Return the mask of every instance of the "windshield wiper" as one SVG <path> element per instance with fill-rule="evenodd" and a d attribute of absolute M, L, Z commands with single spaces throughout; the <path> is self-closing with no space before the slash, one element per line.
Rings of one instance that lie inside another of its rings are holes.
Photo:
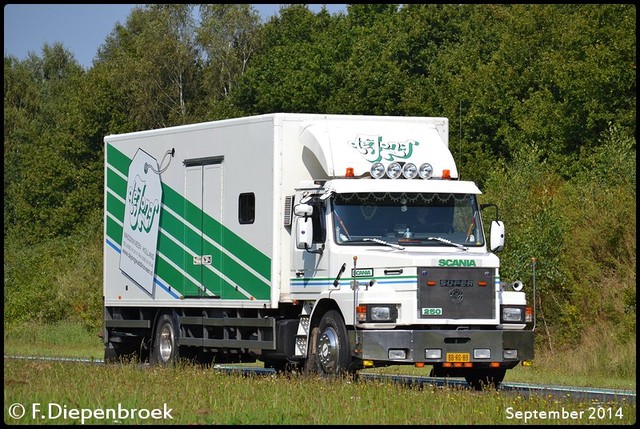
<path fill-rule="evenodd" d="M 440 237 L 427 237 L 426 240 L 433 241 L 438 241 L 449 245 L 454 246 L 466 251 L 469 249 L 465 246 Z"/>
<path fill-rule="evenodd" d="M 380 239 L 374 238 L 363 238 L 362 241 L 366 241 L 375 242 L 375 243 L 388 246 L 398 250 L 404 250 L 405 248 L 401 246 L 391 243 L 385 241 Z"/>

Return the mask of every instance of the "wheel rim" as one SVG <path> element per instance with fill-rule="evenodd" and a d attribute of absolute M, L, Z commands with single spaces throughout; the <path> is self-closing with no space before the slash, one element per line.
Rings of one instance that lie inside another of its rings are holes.
<path fill-rule="evenodd" d="M 328 327 L 321 335 L 318 341 L 318 356 L 319 362 L 325 373 L 330 374 L 335 374 L 338 367 L 338 361 L 340 353 L 340 346 L 337 333 L 333 328 Z"/>
<path fill-rule="evenodd" d="M 173 349 L 173 331 L 170 325 L 166 324 L 162 327 L 160 334 L 159 345 L 159 353 L 162 361 L 166 363 L 171 357 Z"/>

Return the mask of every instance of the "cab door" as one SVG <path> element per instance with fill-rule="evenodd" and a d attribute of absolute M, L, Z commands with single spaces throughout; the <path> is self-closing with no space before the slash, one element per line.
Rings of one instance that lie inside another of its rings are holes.
<path fill-rule="evenodd" d="M 313 227 L 313 244 L 307 249 L 301 249 L 296 247 L 296 230 L 299 217 L 294 215 L 294 221 L 292 227 L 292 234 L 294 237 L 294 243 L 292 247 L 291 271 L 291 290 L 293 294 L 297 294 L 300 298 L 327 290 L 332 283 L 329 279 L 329 274 L 330 252 L 326 251 L 326 241 L 327 237 L 326 226 L 326 207 L 325 202 L 318 199 L 313 199 L 306 202 L 313 207 L 313 212 L 310 217 Z M 295 200 L 299 200 L 298 195 Z"/>

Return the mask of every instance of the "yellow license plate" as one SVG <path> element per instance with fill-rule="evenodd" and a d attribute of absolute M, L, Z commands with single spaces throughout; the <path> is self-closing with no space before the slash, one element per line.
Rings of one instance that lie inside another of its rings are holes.
<path fill-rule="evenodd" d="M 449 362 L 469 362 L 470 360 L 470 354 L 468 353 L 447 353 L 446 356 L 446 361 Z"/>

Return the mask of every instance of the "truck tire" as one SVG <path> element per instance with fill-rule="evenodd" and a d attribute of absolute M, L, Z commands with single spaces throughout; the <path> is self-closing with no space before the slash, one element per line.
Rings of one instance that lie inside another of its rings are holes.
<path fill-rule="evenodd" d="M 150 356 L 150 363 L 153 365 L 166 366 L 174 364 L 177 362 L 179 355 L 177 340 L 178 331 L 177 330 L 177 324 L 174 318 L 169 314 L 164 313 L 160 316 L 157 322 L 152 346 Z"/>
<path fill-rule="evenodd" d="M 465 379 L 471 388 L 480 391 L 486 389 L 498 389 L 503 380 L 506 373 L 506 368 L 492 368 L 494 369 L 475 370 L 465 375 Z"/>
<path fill-rule="evenodd" d="M 318 374 L 318 365 L 316 349 L 317 348 L 318 330 L 317 326 L 311 329 L 309 336 L 308 355 L 306 359 L 303 364 L 303 376 L 312 376 Z"/>
<path fill-rule="evenodd" d="M 316 367 L 311 369 L 322 376 L 333 376 L 342 375 L 351 372 L 352 362 L 346 327 L 340 313 L 334 310 L 331 310 L 324 314 L 319 324 L 315 340 L 311 342 L 309 361 L 312 366 Z"/>

